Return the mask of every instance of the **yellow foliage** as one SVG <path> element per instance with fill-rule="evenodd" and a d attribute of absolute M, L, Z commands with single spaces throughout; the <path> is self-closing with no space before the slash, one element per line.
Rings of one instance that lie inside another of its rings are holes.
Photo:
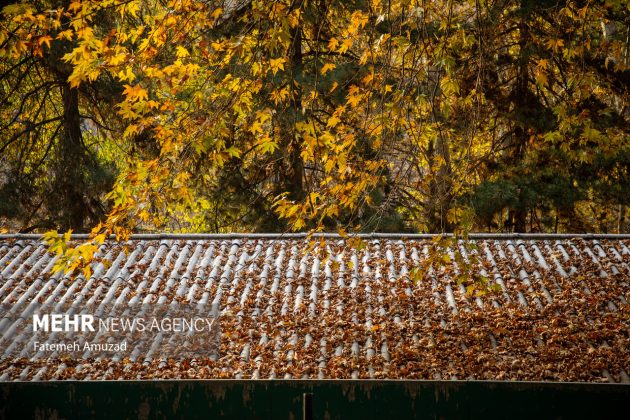
<path fill-rule="evenodd" d="M 270 59 L 270 68 L 273 74 L 276 75 L 276 73 L 280 70 L 284 70 L 284 64 L 287 60 L 283 57 L 282 57 L 274 59 Z"/>
<path fill-rule="evenodd" d="M 90 84 L 88 92 L 114 79 L 124 87 L 120 98 L 111 93 L 116 120 L 110 133 L 101 129 L 109 147 L 119 147 L 132 155 L 128 162 L 119 162 L 121 173 L 110 195 L 111 213 L 91 238 L 101 244 L 109 234 L 139 229 L 173 229 L 176 224 L 190 228 L 212 210 L 221 215 L 212 228 L 252 228 L 238 224 L 251 210 L 246 204 L 229 201 L 238 193 L 222 190 L 243 184 L 265 209 L 275 204 L 276 215 L 287 220 L 292 229 L 317 228 L 358 220 L 369 212 L 390 211 L 401 201 L 406 221 L 435 207 L 455 205 L 449 200 L 484 177 L 484 161 L 502 155 L 507 136 L 524 127 L 525 155 L 535 161 L 536 141 L 567 155 L 570 162 L 587 163 L 595 159 L 589 144 L 605 153 L 625 142 L 624 128 L 601 128 L 607 114 L 582 115 L 574 110 L 591 98 L 593 103 L 624 103 L 611 87 L 612 81 L 598 81 L 598 71 L 582 71 L 586 55 L 607 60 L 599 70 L 617 74 L 627 65 L 625 45 L 616 38 L 602 36 L 600 23 L 616 5 L 589 4 L 588 10 L 571 8 L 530 22 L 528 38 L 523 40 L 515 4 L 492 16 L 471 1 L 331 3 L 324 13 L 309 3 L 255 1 L 242 9 L 221 2 L 177 1 L 104 1 L 72 1 L 65 10 L 40 11 L 26 3 L 4 6 L 5 25 L 0 29 L 0 56 L 7 67 L 21 59 L 35 59 L 44 70 L 52 49 L 62 51 L 70 87 Z M 533 122 L 515 117 L 525 105 L 518 100 L 517 86 L 554 111 L 553 131 L 543 132 Z M 64 263 L 90 276 L 89 267 L 79 265 L 94 248 L 86 247 L 72 254 L 65 238 L 48 237 L 57 250 L 72 257 Z M 581 29 L 572 41 L 551 22 Z M 25 121 L 39 121 L 31 110 L 6 137 L 25 129 Z M 293 172 L 299 172 L 300 186 L 291 185 Z M 450 221 L 456 223 L 464 216 L 454 211 Z M 11 121 L 11 110 L 4 110 L 3 121 Z M 492 62 L 495 54 L 503 55 L 501 65 Z M 81 107 L 89 107 L 89 98 L 82 96 Z M 477 32 L 493 40 L 480 42 Z M 278 189 L 287 188 L 287 194 L 278 196 Z M 226 178 L 234 185 L 218 185 Z M 57 116 L 51 105 L 45 112 Z"/>

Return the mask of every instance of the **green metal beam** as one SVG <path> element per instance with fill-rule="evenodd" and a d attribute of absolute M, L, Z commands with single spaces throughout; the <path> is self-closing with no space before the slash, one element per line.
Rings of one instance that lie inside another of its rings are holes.
<path fill-rule="evenodd" d="M 507 418 L 513 419 L 574 418 L 628 418 L 630 414 L 630 385 L 578 383 L 455 381 L 440 381 L 284 380 L 208 380 L 182 381 L 120 381 L 8 382 L 0 383 L 0 418 L 212 418 L 335 419 L 358 418 L 364 419 L 417 418 Z"/>

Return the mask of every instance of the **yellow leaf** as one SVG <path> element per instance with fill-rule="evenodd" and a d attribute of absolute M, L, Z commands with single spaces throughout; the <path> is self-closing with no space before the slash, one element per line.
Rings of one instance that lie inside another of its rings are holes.
<path fill-rule="evenodd" d="M 175 16 L 171 15 L 169 15 L 165 20 L 164 22 L 165 26 L 174 26 L 177 22 L 177 20 Z"/>
<path fill-rule="evenodd" d="M 135 18 L 137 18 L 137 13 L 140 7 L 140 6 L 139 2 L 137 2 L 133 1 L 126 5 L 126 7 L 122 9 L 125 10 Z"/>
<path fill-rule="evenodd" d="M 179 59 L 180 58 L 186 57 L 190 55 L 186 48 L 185 48 L 182 46 L 177 46 L 176 49 L 176 55 Z"/>
<path fill-rule="evenodd" d="M 348 38 L 343 41 L 343 42 L 339 47 L 337 51 L 340 53 L 344 53 L 347 52 L 352 45 L 353 44 L 353 40 L 350 38 Z"/>
<path fill-rule="evenodd" d="M 546 42 L 547 47 L 557 53 L 559 49 L 564 46 L 564 41 L 560 39 L 551 39 Z"/>
<path fill-rule="evenodd" d="M 332 63 L 326 63 L 322 68 L 321 70 L 321 74 L 324 75 L 329 71 L 335 69 L 336 67 L 336 65 Z"/>
<path fill-rule="evenodd" d="M 440 86 L 445 94 L 447 95 L 458 94 L 460 90 L 459 86 L 455 80 L 447 76 L 445 76 L 440 82 Z"/>
<path fill-rule="evenodd" d="M 133 102 L 141 100 L 148 100 L 148 92 L 144 89 L 138 84 L 134 86 L 124 85 L 123 95 L 124 93 L 130 102 Z"/>
<path fill-rule="evenodd" d="M 122 70 L 117 74 L 118 78 L 122 81 L 132 81 L 135 79 L 135 75 L 131 67 L 127 66 L 126 68 Z"/>
<path fill-rule="evenodd" d="M 278 104 L 287 98 L 289 94 L 288 88 L 286 87 L 280 90 L 276 90 L 272 91 L 270 95 L 272 99 L 276 105 Z"/>
<path fill-rule="evenodd" d="M 126 138 L 131 138 L 140 133 L 141 132 L 141 128 L 136 124 L 132 124 L 128 126 L 127 127 L 122 135 Z"/>
<path fill-rule="evenodd" d="M 211 16 L 214 20 L 218 19 L 221 15 L 223 11 L 223 9 L 222 8 L 218 8 L 216 9 L 215 9 Z"/>
<path fill-rule="evenodd" d="M 272 153 L 277 149 L 279 148 L 278 143 L 272 140 L 271 140 L 269 136 L 264 136 L 258 143 L 258 145 L 263 153 Z"/>
<path fill-rule="evenodd" d="M 328 50 L 330 51 L 332 51 L 336 50 L 337 46 L 339 45 L 339 41 L 335 38 L 331 38 L 329 41 L 328 46 Z"/>
<path fill-rule="evenodd" d="M 327 125 L 327 127 L 335 127 L 340 121 L 340 120 L 337 115 L 333 114 L 328 120 Z"/>
<path fill-rule="evenodd" d="M 356 107 L 360 102 L 363 96 L 359 92 L 359 91 L 358 87 L 353 85 L 349 89 L 349 93 L 347 99 L 347 103 L 352 107 Z"/>
<path fill-rule="evenodd" d="M 115 66 L 121 63 L 125 60 L 126 56 L 126 54 L 122 53 L 120 53 L 113 56 L 108 60 L 108 64 L 114 66 Z"/>
<path fill-rule="evenodd" d="M 53 38 L 49 35 L 43 35 L 45 36 L 41 36 L 38 40 L 38 45 L 41 46 L 42 44 L 46 44 L 47 47 L 50 48 L 50 42 Z"/>
<path fill-rule="evenodd" d="M 68 10 L 71 12 L 77 12 L 82 6 L 80 1 L 76 1 L 69 4 Z"/>
<path fill-rule="evenodd" d="M 43 240 L 48 243 L 51 244 L 55 242 L 55 241 L 58 237 L 59 236 L 57 231 L 47 231 L 43 236 Z"/>
<path fill-rule="evenodd" d="M 284 64 L 286 60 L 286 59 L 281 57 L 281 58 L 274 59 L 270 59 L 270 65 L 272 72 L 274 75 L 280 70 L 284 70 Z"/>
<path fill-rule="evenodd" d="M 251 124 L 249 131 L 253 134 L 260 133 L 262 134 L 263 132 L 260 122 L 257 120 Z"/>

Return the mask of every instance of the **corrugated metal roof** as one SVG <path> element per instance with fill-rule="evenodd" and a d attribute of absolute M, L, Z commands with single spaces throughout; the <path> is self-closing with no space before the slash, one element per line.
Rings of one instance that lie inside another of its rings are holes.
<path fill-rule="evenodd" d="M 353 247 L 336 235 L 324 235 L 311 242 L 301 235 L 241 235 L 137 235 L 125 243 L 107 242 L 99 251 L 112 264 L 94 263 L 92 278 L 72 280 L 49 274 L 56 258 L 36 236 L 14 235 L 0 236 L 0 302 L 18 312 L 35 303 L 97 299 L 125 302 L 219 302 L 221 310 L 221 351 L 219 360 L 20 360 L 4 357 L 0 361 L 0 380 L 184 378 L 373 378 L 554 380 L 630 382 L 630 307 L 630 240 L 627 236 L 471 235 L 472 249 L 457 243 L 463 255 L 475 254 L 479 259 L 478 271 L 500 287 L 500 291 L 473 298 L 454 280 L 458 267 L 432 271 L 426 280 L 414 282 L 412 272 L 427 256 L 432 243 L 427 235 L 365 235 L 366 247 Z M 27 341 L 3 326 L 2 339 Z"/>

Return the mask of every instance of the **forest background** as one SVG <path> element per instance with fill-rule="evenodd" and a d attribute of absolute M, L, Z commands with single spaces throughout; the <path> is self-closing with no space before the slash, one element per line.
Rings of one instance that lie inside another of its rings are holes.
<path fill-rule="evenodd" d="M 499 0 L 490 1 L 338 0 L 161 0 L 41 1 L 5 5 L 0 20 L 0 225 L 5 232 L 50 232 L 49 239 L 62 238 L 54 232 L 91 232 L 93 238 L 82 250 L 86 258 L 109 233 L 124 237 L 132 232 L 285 232 L 289 231 L 388 232 L 630 232 L 630 203 L 630 7 L 625 1 Z"/>

